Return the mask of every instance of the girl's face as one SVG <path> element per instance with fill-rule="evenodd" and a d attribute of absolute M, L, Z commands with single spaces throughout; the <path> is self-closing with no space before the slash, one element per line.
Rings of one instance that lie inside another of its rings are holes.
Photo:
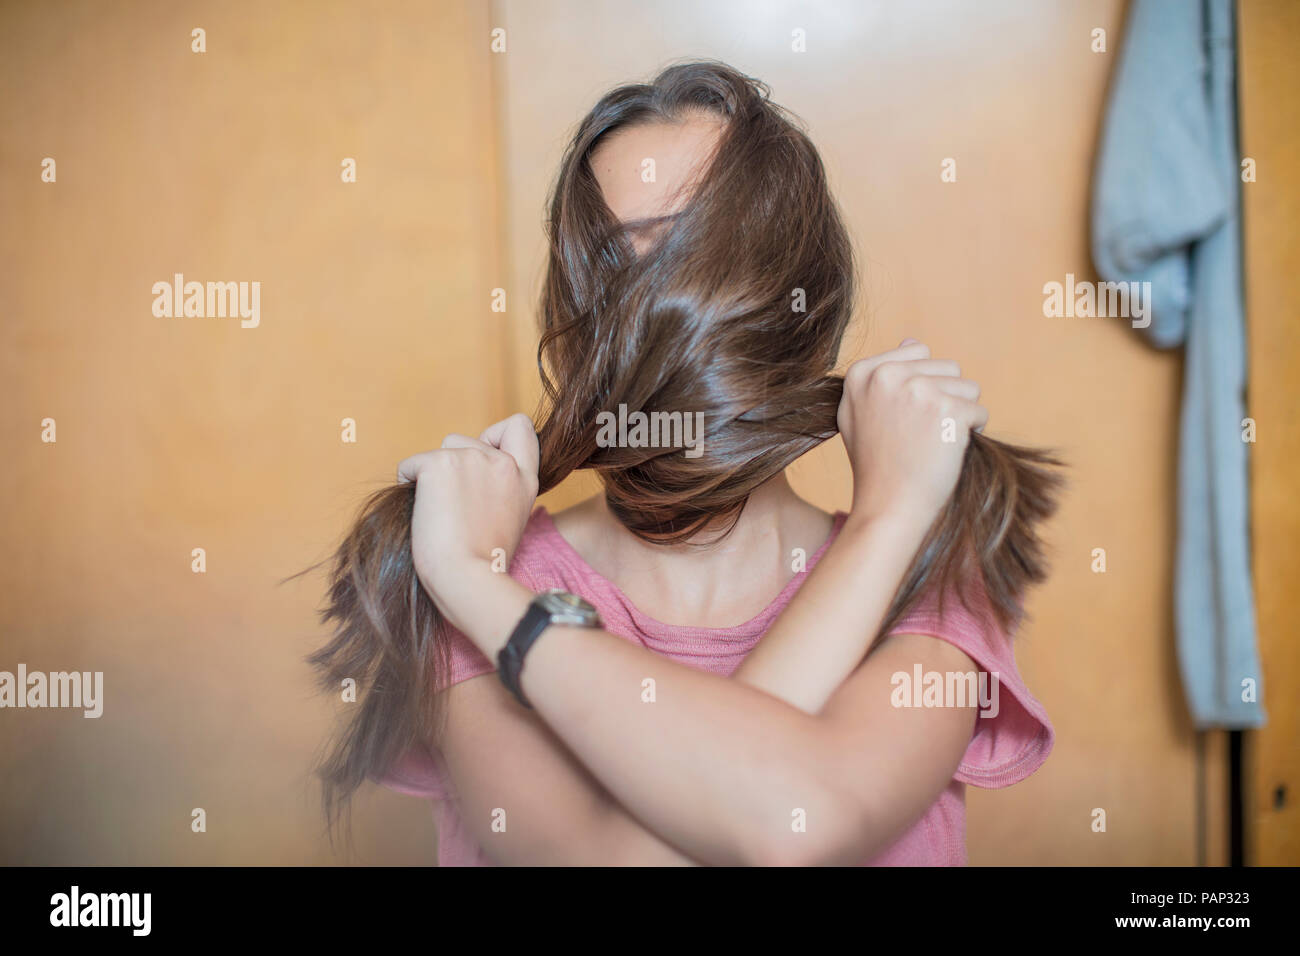
<path fill-rule="evenodd" d="M 662 216 L 677 211 L 689 198 L 690 187 L 698 174 L 705 169 L 722 130 L 722 121 L 712 114 L 697 111 L 676 124 L 659 121 L 623 128 L 603 139 L 590 156 L 590 165 L 608 206 L 620 221 Z M 642 254 L 656 238 L 649 230 L 631 234 L 631 241 L 637 253 Z"/>

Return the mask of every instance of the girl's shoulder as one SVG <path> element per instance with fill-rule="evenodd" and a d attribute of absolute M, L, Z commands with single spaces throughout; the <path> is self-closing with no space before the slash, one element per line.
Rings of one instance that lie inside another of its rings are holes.
<path fill-rule="evenodd" d="M 548 587 L 561 586 L 558 582 L 586 577 L 589 573 L 586 563 L 560 531 L 554 516 L 546 507 L 540 505 L 535 507 L 524 528 L 518 545 L 510 563 L 510 575 L 532 590 L 542 590 Z M 576 509 L 570 509 L 565 515 L 571 515 Z M 566 529 L 570 526 L 571 520 L 566 522 Z"/>
<path fill-rule="evenodd" d="M 981 708 L 974 734 L 955 779 L 964 783 L 994 789 L 1009 786 L 1029 776 L 1045 762 L 1054 745 L 1054 729 L 1042 703 L 1030 691 L 1020 671 L 1012 635 L 1002 626 L 982 586 L 969 586 L 960 595 L 954 592 L 941 595 L 933 588 L 890 630 L 895 634 L 905 633 L 932 636 L 960 648 L 976 664 Z"/>

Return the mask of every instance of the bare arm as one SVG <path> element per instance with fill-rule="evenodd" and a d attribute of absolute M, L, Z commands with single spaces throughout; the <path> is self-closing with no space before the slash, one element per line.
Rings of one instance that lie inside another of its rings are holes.
<path fill-rule="evenodd" d="M 553 626 L 536 643 L 523 670 L 523 685 L 539 716 L 626 810 L 682 853 L 701 862 L 744 864 L 854 862 L 899 836 L 949 782 L 973 730 L 973 713 L 965 709 L 897 709 L 890 704 L 890 675 L 919 663 L 927 670 L 969 670 L 974 667 L 961 651 L 931 637 L 899 636 L 882 643 L 818 715 L 808 714 L 758 689 L 681 665 L 603 631 Z M 448 599 L 453 619 L 489 655 L 498 650 L 533 595 L 527 589 L 484 566 L 464 591 Z M 848 523 L 804 588 L 823 571 L 857 575 L 864 563 L 850 559 L 872 537 Z M 862 591 L 846 576 L 824 595 L 797 593 L 789 609 L 829 598 L 846 610 Z M 809 830 L 792 840 L 792 814 L 806 814 Z M 642 701 L 642 680 L 655 679 L 656 702 Z M 836 548 L 850 558 L 825 564 Z"/>
<path fill-rule="evenodd" d="M 622 807 L 535 713 L 520 706 L 492 673 L 459 683 L 448 690 L 447 725 L 439 746 L 456 788 L 461 820 L 479 845 L 496 863 L 512 865 L 692 865 L 696 862 L 645 827 Z"/>
<path fill-rule="evenodd" d="M 492 674 L 455 685 L 448 693 L 448 723 L 440 746 L 456 785 L 464 823 L 494 860 L 503 863 L 686 865 L 696 862 L 643 825 L 582 764 L 537 714 L 520 706 Z M 891 554 L 889 544 L 910 541 L 914 535 L 901 528 L 883 527 L 857 550 L 866 551 L 866 561 L 858 562 L 847 549 L 830 548 L 801 588 L 799 594 L 758 646 L 806 627 L 803 651 L 785 663 L 774 653 L 770 666 L 754 671 L 767 679 L 763 690 L 774 697 L 799 706 L 799 694 L 809 688 L 826 688 L 826 698 L 857 664 L 891 594 L 884 591 L 900 574 L 911 553 Z M 496 812 L 506 811 L 506 830 L 491 826 Z M 854 592 L 859 598 L 846 608 L 834 596 Z M 867 581 L 867 588 L 859 591 L 853 577 Z M 743 673 L 732 677 L 746 683 Z"/>
<path fill-rule="evenodd" d="M 766 692 L 809 713 L 817 714 L 864 658 L 925 533 L 924 521 L 895 516 L 845 527 L 861 537 L 852 548 L 829 548 L 792 600 L 733 674 L 735 679 Z"/>

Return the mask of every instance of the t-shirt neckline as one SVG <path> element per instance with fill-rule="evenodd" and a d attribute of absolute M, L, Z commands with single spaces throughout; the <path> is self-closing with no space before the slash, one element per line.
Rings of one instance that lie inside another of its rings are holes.
<path fill-rule="evenodd" d="M 619 586 L 591 566 L 587 561 L 560 532 L 551 513 L 543 506 L 537 506 L 540 530 L 554 546 L 576 564 L 580 574 L 593 580 L 612 594 L 624 608 L 639 631 L 654 638 L 675 642 L 687 639 L 695 641 L 701 638 L 722 642 L 744 640 L 756 637 L 767 629 L 837 537 L 849 515 L 842 511 L 834 512 L 830 534 L 816 551 L 808 557 L 803 571 L 795 573 L 776 596 L 761 610 L 747 621 L 727 627 L 708 627 L 668 624 L 642 611 Z"/>

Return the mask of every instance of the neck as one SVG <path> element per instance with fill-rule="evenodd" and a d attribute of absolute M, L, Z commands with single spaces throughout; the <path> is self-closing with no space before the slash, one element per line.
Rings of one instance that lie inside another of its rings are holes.
<path fill-rule="evenodd" d="M 833 519 L 797 496 L 782 472 L 753 492 L 730 534 L 721 538 L 707 529 L 687 544 L 657 545 L 634 536 L 609 513 L 602 494 L 556 517 L 557 527 L 590 565 L 621 588 L 640 610 L 666 623 L 721 627 L 742 623 L 762 610 L 794 574 L 795 548 L 810 557 L 829 536 Z"/>

